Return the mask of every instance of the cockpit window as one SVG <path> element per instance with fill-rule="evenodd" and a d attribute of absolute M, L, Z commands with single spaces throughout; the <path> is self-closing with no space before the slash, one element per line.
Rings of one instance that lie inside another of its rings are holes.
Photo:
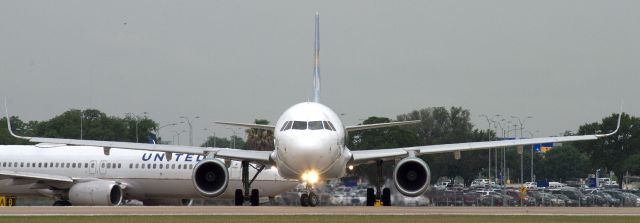
<path fill-rule="evenodd" d="M 286 126 L 285 131 L 291 129 L 293 122 L 294 121 L 289 121 L 287 125 Z"/>
<path fill-rule="evenodd" d="M 312 121 L 308 122 L 308 128 L 311 130 L 322 130 L 323 128 L 323 126 L 322 121 Z"/>
<path fill-rule="evenodd" d="M 324 124 L 326 129 L 328 129 L 332 131 L 336 131 L 335 127 L 333 125 L 330 121 L 325 121 L 323 122 Z"/>
<path fill-rule="evenodd" d="M 282 126 L 280 130 L 281 131 L 287 130 L 286 129 L 286 128 L 289 124 L 291 121 L 286 121 Z"/>
<path fill-rule="evenodd" d="M 292 129 L 301 130 L 306 130 L 307 128 L 307 122 L 303 121 L 294 121 L 292 127 Z"/>

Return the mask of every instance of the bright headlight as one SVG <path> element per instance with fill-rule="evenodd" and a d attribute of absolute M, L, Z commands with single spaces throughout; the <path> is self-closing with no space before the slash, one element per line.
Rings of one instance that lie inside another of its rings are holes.
<path fill-rule="evenodd" d="M 308 171 L 306 171 L 306 172 L 302 174 L 302 180 L 306 182 L 307 183 L 314 184 L 318 182 L 319 180 L 319 175 L 316 171 L 312 170 Z"/>

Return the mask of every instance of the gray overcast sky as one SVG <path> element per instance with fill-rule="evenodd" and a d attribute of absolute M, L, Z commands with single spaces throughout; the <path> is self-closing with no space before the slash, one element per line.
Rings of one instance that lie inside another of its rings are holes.
<path fill-rule="evenodd" d="M 180 115 L 201 116 L 194 127 L 196 144 L 201 143 L 207 133 L 202 130 L 214 121 L 252 122 L 254 118 L 265 118 L 274 122 L 287 107 L 307 99 L 311 96 L 313 53 L 313 18 L 316 11 L 321 13 L 321 42 L 322 102 L 344 116 L 347 125 L 373 115 L 390 117 L 416 109 L 431 106 L 461 106 L 471 110 L 476 127 L 487 128 L 487 123 L 479 114 L 535 116 L 524 125 L 530 131 L 540 130 L 539 136 L 554 135 L 565 130 L 574 130 L 583 123 L 598 121 L 618 110 L 620 99 L 625 99 L 624 111 L 640 117 L 640 104 L 636 100 L 640 78 L 640 1 L 286 1 L 6 1 L 0 2 L 0 96 L 8 97 L 11 113 L 25 120 L 45 120 L 71 108 L 97 108 L 110 115 L 149 112 L 150 117 L 164 124 L 178 121 Z M 186 129 L 182 124 L 174 129 L 164 128 L 162 136 L 171 139 L 170 131 Z M 215 126 L 218 135 L 231 135 L 230 131 L 221 126 Z M 186 144 L 188 138 L 183 135 L 181 143 Z"/>

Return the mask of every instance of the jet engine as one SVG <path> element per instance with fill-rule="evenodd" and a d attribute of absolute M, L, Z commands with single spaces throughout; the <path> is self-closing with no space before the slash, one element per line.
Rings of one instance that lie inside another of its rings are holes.
<path fill-rule="evenodd" d="M 200 162 L 194 167 L 192 179 L 193 179 L 195 188 L 202 196 L 207 197 L 215 197 L 223 193 L 227 189 L 229 175 L 228 170 L 224 163 L 220 160 L 216 159 L 211 159 L 209 160 L 204 160 Z"/>
<path fill-rule="evenodd" d="M 97 181 L 82 182 L 73 185 L 69 190 L 68 196 L 70 204 L 74 205 L 99 206 L 109 206 L 120 205 L 123 200 L 123 190 L 116 182 L 110 181 L 97 180 Z"/>
<path fill-rule="evenodd" d="M 144 199 L 146 200 L 142 200 L 144 206 L 191 206 L 193 203 L 193 199 Z"/>
<path fill-rule="evenodd" d="M 430 180 L 431 175 L 430 170 L 426 162 L 419 158 L 415 157 L 409 157 L 401 160 L 397 163 L 393 173 L 394 183 L 396 187 L 400 193 L 406 196 L 415 197 L 420 195 L 424 193 L 428 187 Z"/>

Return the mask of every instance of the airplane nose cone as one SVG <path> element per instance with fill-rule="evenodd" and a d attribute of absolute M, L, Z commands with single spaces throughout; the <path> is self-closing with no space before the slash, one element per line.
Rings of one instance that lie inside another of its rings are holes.
<path fill-rule="evenodd" d="M 301 139 L 292 144 L 288 149 L 289 157 L 295 157 L 294 159 L 290 159 L 290 165 L 299 171 L 316 170 L 321 171 L 327 168 L 332 162 L 334 160 L 331 146 L 324 141 L 317 139 L 311 138 L 303 140 Z"/>

